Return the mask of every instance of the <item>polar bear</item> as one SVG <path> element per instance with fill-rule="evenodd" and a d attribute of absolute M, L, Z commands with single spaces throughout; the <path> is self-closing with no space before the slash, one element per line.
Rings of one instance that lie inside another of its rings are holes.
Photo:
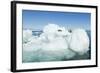
<path fill-rule="evenodd" d="M 68 44 L 65 38 L 66 37 L 70 34 L 64 27 L 61 27 L 55 24 L 48 24 L 48 25 L 44 27 L 43 32 L 44 33 L 40 35 L 41 40 L 43 41 L 41 50 L 43 54 L 42 53 L 42 58 L 40 58 L 40 60 L 45 61 L 51 61 L 54 60 L 52 61 L 57 60 L 68 59 L 74 56 L 76 54 L 70 50 L 69 49 Z"/>
<path fill-rule="evenodd" d="M 69 47 L 69 48 L 75 52 L 76 52 L 80 55 L 82 55 L 86 53 L 89 49 L 89 38 L 85 30 L 83 29 L 74 29 L 71 34 L 70 36 Z"/>
<path fill-rule="evenodd" d="M 48 37 L 48 38 L 50 41 L 55 40 L 55 37 L 58 37 L 56 36 L 61 37 L 65 37 L 71 33 L 67 32 L 69 31 L 64 28 L 66 27 L 61 27 L 55 24 L 49 24 L 45 26 L 43 30 L 43 34 L 40 35 L 40 37 L 44 36 Z"/>

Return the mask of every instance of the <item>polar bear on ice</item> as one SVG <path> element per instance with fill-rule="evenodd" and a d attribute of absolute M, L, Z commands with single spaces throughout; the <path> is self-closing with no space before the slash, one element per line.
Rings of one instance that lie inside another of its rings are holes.
<path fill-rule="evenodd" d="M 61 60 L 66 58 L 67 59 L 71 58 L 72 57 L 76 54 L 75 53 L 68 49 L 68 44 L 65 38 L 66 37 L 70 34 L 64 27 L 59 27 L 58 25 L 52 24 L 48 24 L 48 25 L 44 27 L 43 34 L 40 35 L 40 39 L 44 42 L 42 45 L 42 50 L 45 56 L 43 59 L 44 60 L 49 60 L 47 61 L 54 60 Z"/>
<path fill-rule="evenodd" d="M 55 61 L 62 60 L 66 59 L 66 60 L 71 58 L 75 56 L 77 54 L 82 55 L 88 51 L 89 49 L 89 39 L 86 32 L 84 31 L 86 30 L 80 29 L 76 29 L 71 32 L 71 33 L 63 27 L 61 27 L 55 24 L 49 24 L 45 26 L 43 30 L 43 33 L 39 36 L 41 37 L 33 37 L 35 36 L 28 38 L 30 39 L 27 39 L 31 41 L 26 44 L 23 44 L 23 49 L 24 51 L 23 60 L 30 62 L 29 61 L 33 62 L 37 61 L 35 62 L 40 61 Z M 31 32 L 30 35 L 32 34 Z"/>

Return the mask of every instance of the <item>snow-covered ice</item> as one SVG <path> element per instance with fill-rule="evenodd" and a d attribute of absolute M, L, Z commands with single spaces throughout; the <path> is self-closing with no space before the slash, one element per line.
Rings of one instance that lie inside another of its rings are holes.
<path fill-rule="evenodd" d="M 83 29 L 76 29 L 71 31 L 73 32 L 69 32 L 66 28 L 65 30 L 65 27 L 62 27 L 55 24 L 49 24 L 45 26 L 43 30 L 43 33 L 39 35 L 41 36 L 36 36 L 32 35 L 32 30 L 23 30 L 23 62 L 34 62 L 49 61 L 59 61 L 71 59 L 73 57 L 77 54 L 82 55 L 88 51 L 89 49 L 89 38 L 85 30 Z"/>

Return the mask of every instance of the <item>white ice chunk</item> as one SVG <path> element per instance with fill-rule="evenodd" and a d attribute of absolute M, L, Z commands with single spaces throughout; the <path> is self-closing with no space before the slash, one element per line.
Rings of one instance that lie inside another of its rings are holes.
<path fill-rule="evenodd" d="M 32 30 L 26 29 L 28 30 L 23 30 L 23 43 L 27 43 L 32 36 Z"/>

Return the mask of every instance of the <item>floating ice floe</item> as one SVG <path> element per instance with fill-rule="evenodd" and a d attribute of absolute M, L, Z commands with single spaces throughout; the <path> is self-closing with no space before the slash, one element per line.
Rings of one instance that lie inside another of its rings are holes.
<path fill-rule="evenodd" d="M 23 43 L 25 43 L 29 42 L 29 40 L 32 36 L 32 30 L 25 29 L 27 30 L 23 30 Z"/>
<path fill-rule="evenodd" d="M 81 55 L 85 53 L 89 50 L 89 39 L 86 32 L 84 31 L 86 30 L 81 29 L 77 29 L 72 31 L 71 33 L 69 32 L 68 31 L 68 30 L 63 27 L 61 27 L 55 24 L 49 24 L 45 26 L 43 30 L 43 32 L 39 37 L 33 36 L 32 35 L 32 31 L 27 30 L 23 31 L 23 40 L 24 38 L 23 43 L 23 61 L 28 62 L 32 62 L 47 61 L 58 61 L 65 60 L 69 59 L 73 57 L 77 54 Z M 28 43 L 25 43 L 26 42 Z"/>

